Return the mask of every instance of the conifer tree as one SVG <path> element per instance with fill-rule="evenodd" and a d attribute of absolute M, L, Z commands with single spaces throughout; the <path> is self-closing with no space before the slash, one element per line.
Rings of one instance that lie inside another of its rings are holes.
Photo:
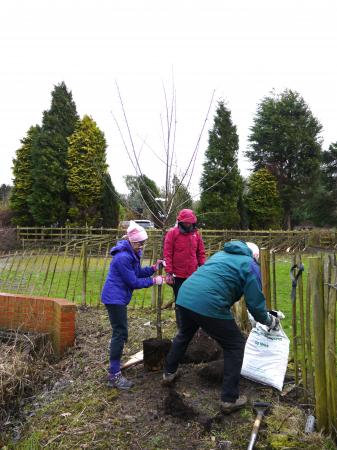
<path fill-rule="evenodd" d="M 91 117 L 85 115 L 82 120 L 78 122 L 74 132 L 69 139 L 69 145 L 67 162 L 68 168 L 68 178 L 67 185 L 71 198 L 71 207 L 68 212 L 71 220 L 74 224 L 81 225 L 99 225 L 103 221 L 101 200 L 103 195 L 105 177 L 107 173 L 106 154 L 106 141 L 103 133 L 98 127 Z"/>
<path fill-rule="evenodd" d="M 317 226 L 328 226 L 332 227 L 337 225 L 337 143 L 332 143 L 327 150 L 322 152 L 321 167 L 316 177 L 315 189 L 310 192 L 311 195 L 307 195 L 303 202 L 298 205 L 294 211 L 295 219 L 297 223 L 310 222 Z M 325 208 L 321 208 L 323 204 Z"/>
<path fill-rule="evenodd" d="M 32 177 L 33 181 L 32 192 L 29 198 L 30 211 L 33 217 L 35 224 L 39 225 L 64 224 L 69 200 L 68 192 L 66 187 L 67 169 L 66 160 L 68 148 L 68 138 L 73 132 L 78 119 L 75 104 L 72 97 L 72 93 L 68 90 L 64 82 L 54 87 L 52 94 L 51 108 L 43 113 L 42 128 L 32 152 Z"/>
<path fill-rule="evenodd" d="M 236 130 L 236 126 L 232 123 L 230 110 L 226 107 L 223 101 L 220 101 L 217 108 L 213 128 L 209 132 L 209 140 L 208 147 L 205 154 L 206 160 L 203 165 L 203 171 L 200 185 L 202 190 L 200 200 L 199 211 L 200 219 L 207 228 L 219 229 L 228 228 L 236 228 L 240 226 L 240 216 L 238 208 L 238 204 L 241 194 L 243 186 L 242 178 L 239 173 L 237 161 L 239 144 L 238 135 Z"/>
<path fill-rule="evenodd" d="M 179 211 L 186 208 L 192 209 L 193 205 L 192 198 L 187 188 L 184 184 L 180 184 L 180 180 L 177 175 L 174 175 L 172 179 L 172 192 L 170 197 L 174 195 L 171 210 L 167 219 L 167 223 L 170 227 L 174 224 Z"/>
<path fill-rule="evenodd" d="M 10 199 L 10 206 L 14 213 L 14 216 L 12 220 L 14 224 L 24 226 L 30 226 L 34 225 L 34 220 L 30 211 L 29 200 L 32 193 L 33 178 L 32 177 L 32 152 L 41 131 L 40 127 L 36 125 L 31 127 L 28 131 L 26 137 L 21 140 L 22 145 L 16 152 L 16 157 L 13 161 L 13 188 Z"/>
<path fill-rule="evenodd" d="M 108 228 L 117 228 L 119 223 L 119 215 L 120 205 L 118 199 L 118 195 L 112 182 L 110 176 L 107 172 L 103 177 L 104 184 L 103 185 L 103 189 L 101 201 L 101 206 L 102 226 Z"/>
<path fill-rule="evenodd" d="M 248 191 L 246 197 L 246 201 L 249 218 L 250 229 L 276 229 L 280 228 L 280 224 L 282 211 L 280 205 L 280 199 L 277 187 L 277 182 L 275 178 L 268 170 L 263 168 L 252 174 L 248 182 Z"/>
<path fill-rule="evenodd" d="M 284 225 L 291 229 L 294 208 L 301 203 L 302 199 L 314 192 L 321 158 L 321 143 L 320 134 L 322 126 L 312 113 L 302 97 L 297 92 L 286 90 L 279 95 L 273 94 L 264 98 L 258 108 L 249 139 L 251 143 L 251 149 L 245 153 L 253 164 L 255 171 L 266 166 L 277 179 L 284 216 Z"/>

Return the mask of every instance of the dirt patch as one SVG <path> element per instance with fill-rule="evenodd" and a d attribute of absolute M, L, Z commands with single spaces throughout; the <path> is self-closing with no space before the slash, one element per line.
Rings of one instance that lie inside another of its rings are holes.
<path fill-rule="evenodd" d="M 240 385 L 241 393 L 248 395 L 250 404 L 242 410 L 228 416 L 219 415 L 220 385 L 201 379 L 197 372 L 206 364 L 198 365 L 190 364 L 181 366 L 181 375 L 171 391 L 161 385 L 162 372 L 146 372 L 141 364 L 126 370 L 124 375 L 134 381 L 135 387 L 126 393 L 106 387 L 108 359 L 108 349 L 111 333 L 109 322 L 105 311 L 93 309 L 82 309 L 78 311 L 76 345 L 56 364 L 51 367 L 50 375 L 53 382 L 45 385 L 39 394 L 26 401 L 21 408 L 22 414 L 17 422 L 7 427 L 5 444 L 12 448 L 84 449 L 145 450 L 214 450 L 221 447 L 222 443 L 230 441 L 232 450 L 246 450 L 255 416 L 250 403 L 254 400 L 271 401 L 273 406 L 268 417 L 262 424 L 258 449 L 282 448 L 268 445 L 274 434 L 287 433 L 287 448 L 300 448 L 297 441 L 303 437 L 300 430 L 306 415 L 295 414 L 296 405 L 284 405 L 281 409 L 276 407 L 280 404 L 280 394 L 273 389 L 242 379 Z M 143 340 L 155 337 L 154 315 L 147 311 L 129 311 L 129 342 L 125 350 L 125 361 L 132 354 L 142 349 Z M 175 318 L 169 310 L 163 313 L 163 335 L 171 339 L 175 333 Z M 316 435 L 315 448 L 305 440 L 306 449 L 325 448 L 326 441 Z M 300 418 L 296 422 L 298 429 L 292 435 L 291 422 L 287 423 L 287 412 Z"/>
<path fill-rule="evenodd" d="M 223 359 L 211 362 L 204 366 L 200 368 L 197 372 L 198 375 L 204 382 L 212 384 L 221 384 L 223 379 L 224 370 L 224 366 Z"/>
<path fill-rule="evenodd" d="M 185 403 L 182 396 L 178 392 L 173 389 L 170 389 L 168 394 L 164 400 L 164 410 L 165 414 L 172 415 L 173 417 L 177 417 L 188 421 L 198 416 L 200 414 Z"/>

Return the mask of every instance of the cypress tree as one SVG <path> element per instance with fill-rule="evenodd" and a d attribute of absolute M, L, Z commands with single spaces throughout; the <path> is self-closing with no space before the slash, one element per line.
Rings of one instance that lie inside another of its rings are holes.
<path fill-rule="evenodd" d="M 31 127 L 28 131 L 26 136 L 21 141 L 22 146 L 16 151 L 16 157 L 13 161 L 13 188 L 10 199 L 10 206 L 14 213 L 14 216 L 12 220 L 14 224 L 22 226 L 30 226 L 34 225 L 34 220 L 30 211 L 29 199 L 32 193 L 33 180 L 32 175 L 32 152 L 41 131 L 40 127 L 37 125 Z"/>
<path fill-rule="evenodd" d="M 119 214 L 120 206 L 115 188 L 108 173 L 106 173 L 103 178 L 104 183 L 101 201 L 101 209 L 102 223 L 103 227 L 112 228 L 117 228 L 119 223 Z"/>
<path fill-rule="evenodd" d="M 236 126 L 232 123 L 230 110 L 225 105 L 223 101 L 220 101 L 217 108 L 213 128 L 209 132 L 209 143 L 205 154 L 206 160 L 203 165 L 203 171 L 200 185 L 202 190 L 199 207 L 200 219 L 207 228 L 219 229 L 226 228 L 236 228 L 240 226 L 240 217 L 238 205 L 243 187 L 242 179 L 239 173 L 237 161 L 238 156 L 239 142 Z"/>
<path fill-rule="evenodd" d="M 248 182 L 248 192 L 246 196 L 246 201 L 249 218 L 250 229 L 275 229 L 280 228 L 280 224 L 282 212 L 280 205 L 280 199 L 277 187 L 277 182 L 275 178 L 268 170 L 263 168 L 252 174 Z"/>
<path fill-rule="evenodd" d="M 54 87 L 52 94 L 51 108 L 43 113 L 42 128 L 36 143 L 33 148 L 32 155 L 32 177 L 33 181 L 32 192 L 29 198 L 30 211 L 36 224 L 39 225 L 64 224 L 68 207 L 69 197 L 66 185 L 67 173 L 67 167 L 66 162 L 68 147 L 68 142 L 67 138 L 73 133 L 78 117 L 75 104 L 72 97 L 72 93 L 68 90 L 64 82 Z"/>
<path fill-rule="evenodd" d="M 104 135 L 92 118 L 86 115 L 77 125 L 74 132 L 69 139 L 69 145 L 67 162 L 68 168 L 68 178 L 67 185 L 71 198 L 71 207 L 68 212 L 73 223 L 79 225 L 99 225 L 103 220 L 102 216 L 101 201 L 103 195 L 104 185 L 104 181 L 107 172 L 106 155 L 106 141 Z"/>

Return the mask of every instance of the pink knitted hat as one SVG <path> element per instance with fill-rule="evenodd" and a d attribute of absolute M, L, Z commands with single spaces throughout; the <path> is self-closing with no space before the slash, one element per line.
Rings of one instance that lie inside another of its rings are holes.
<path fill-rule="evenodd" d="M 127 231 L 127 235 L 123 236 L 123 238 L 128 238 L 130 242 L 140 242 L 144 241 L 149 238 L 144 228 L 135 222 L 131 220 L 128 227 Z"/>

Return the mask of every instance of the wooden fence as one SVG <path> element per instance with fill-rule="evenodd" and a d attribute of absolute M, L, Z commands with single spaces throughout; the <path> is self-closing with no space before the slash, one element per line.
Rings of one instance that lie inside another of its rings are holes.
<path fill-rule="evenodd" d="M 336 254 L 322 255 L 309 257 L 306 278 L 306 287 L 301 276 L 303 267 L 301 254 L 293 255 L 291 268 L 293 276 L 291 302 L 292 300 L 292 354 L 294 366 L 294 376 L 295 386 L 302 388 L 304 404 L 310 407 L 313 402 L 318 429 L 332 434 L 337 438 L 337 391 L 336 350 L 336 312 L 337 290 L 337 269 Z M 277 309 L 276 296 L 271 295 L 270 274 L 272 274 L 273 292 L 276 287 L 275 258 L 267 252 L 261 251 L 261 267 L 263 288 L 266 298 L 267 306 Z"/>
<path fill-rule="evenodd" d="M 256 242 L 261 247 L 271 248 L 275 251 L 289 251 L 302 250 L 307 247 L 333 248 L 337 248 L 337 234 L 336 230 L 295 230 L 289 231 L 275 230 L 205 230 L 200 230 L 203 237 L 207 251 L 210 254 L 222 247 L 223 243 L 232 239 L 237 239 Z M 28 249 L 34 247 L 50 247 L 70 245 L 83 242 L 90 242 L 94 244 L 114 242 L 125 234 L 125 230 L 118 229 L 96 228 L 87 227 L 81 228 L 76 228 L 66 227 L 62 228 L 28 227 L 17 227 L 17 236 L 22 245 L 23 249 Z M 149 240 L 149 245 L 152 246 L 154 242 L 161 243 L 163 238 L 161 230 L 153 229 L 148 230 Z"/>

